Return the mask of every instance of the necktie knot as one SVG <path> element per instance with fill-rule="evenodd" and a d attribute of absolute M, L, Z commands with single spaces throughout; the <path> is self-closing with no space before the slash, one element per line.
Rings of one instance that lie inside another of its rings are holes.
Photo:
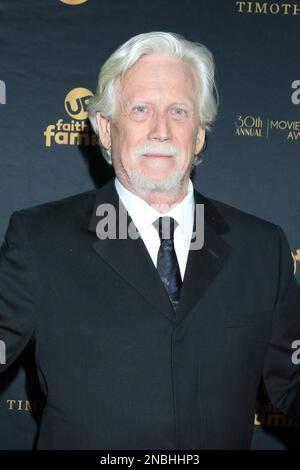
<path fill-rule="evenodd" d="M 173 240 L 174 238 L 174 232 L 178 224 L 176 220 L 174 218 L 165 216 L 163 217 L 159 217 L 153 224 L 157 230 L 159 234 L 160 240 L 162 243 L 162 240 Z"/>

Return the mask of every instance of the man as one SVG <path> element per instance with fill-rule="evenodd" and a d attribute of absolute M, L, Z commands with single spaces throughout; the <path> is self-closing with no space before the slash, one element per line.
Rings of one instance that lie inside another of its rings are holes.
<path fill-rule="evenodd" d="M 300 289 L 293 273 L 293 263 L 287 239 L 280 227 L 220 202 L 205 197 L 193 188 L 189 174 L 199 159 L 205 140 L 205 133 L 215 118 L 217 105 L 212 55 L 205 47 L 169 33 L 153 32 L 133 37 L 115 52 L 102 67 L 97 92 L 89 104 L 89 114 L 105 156 L 115 169 L 116 177 L 101 188 L 53 202 L 14 212 L 10 220 L 0 259 L 0 336 L 7 346 L 6 370 L 31 339 L 35 342 L 37 368 L 46 403 L 38 443 L 40 449 L 248 449 L 251 442 L 257 388 L 262 377 L 273 404 L 285 413 L 300 420 L 300 366 L 293 359 L 295 341 L 300 338 Z M 205 243 L 191 247 L 194 240 L 199 237 L 203 230 Z M 204 219 L 197 220 L 197 207 L 204 207 Z"/>

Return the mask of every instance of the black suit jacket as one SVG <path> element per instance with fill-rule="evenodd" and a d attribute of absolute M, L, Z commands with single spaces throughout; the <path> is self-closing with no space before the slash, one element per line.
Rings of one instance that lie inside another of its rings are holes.
<path fill-rule="evenodd" d="M 154 265 L 141 239 L 100 240 L 95 232 L 98 218 L 95 211 L 100 203 L 109 203 L 118 208 L 118 196 L 112 180 L 103 187 L 60 200 L 17 211 L 12 214 L 0 255 L 0 338 L 7 343 L 7 362 L 0 370 L 5 370 L 16 358 L 30 340 L 35 341 L 35 355 L 39 378 L 46 400 L 38 443 L 38 449 L 244 449 L 250 448 L 254 417 L 257 387 L 262 376 L 273 404 L 285 413 L 300 419 L 300 367 L 291 361 L 293 339 L 300 339 L 300 289 L 293 273 L 293 263 L 288 243 L 282 229 L 278 226 L 195 192 L 195 202 L 204 204 L 205 220 L 204 247 L 200 250 L 192 250 L 189 254 L 179 305 L 175 319 L 170 301 Z"/>

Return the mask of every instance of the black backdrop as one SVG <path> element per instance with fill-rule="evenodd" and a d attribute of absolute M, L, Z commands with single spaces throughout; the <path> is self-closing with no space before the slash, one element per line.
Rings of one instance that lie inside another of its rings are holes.
<path fill-rule="evenodd" d="M 86 99 L 95 89 L 100 66 L 119 45 L 135 34 L 156 30 L 177 32 L 192 40 L 203 42 L 215 55 L 220 96 L 219 116 L 208 139 L 204 161 L 198 168 L 194 178 L 195 187 L 208 196 L 216 198 L 282 226 L 288 237 L 294 257 L 296 276 L 300 279 L 300 193 L 299 189 L 300 177 L 300 80 L 299 59 L 300 3 L 283 1 L 183 0 L 153 0 L 149 1 L 117 0 L 0 0 L 0 240 L 4 237 L 9 217 L 14 210 L 61 198 L 102 185 L 113 174 L 95 146 L 95 138 L 86 120 Z M 30 449 L 34 447 L 43 401 L 37 383 L 32 359 L 34 352 L 29 346 L 12 367 L 0 376 L 0 449 Z M 262 389 L 258 396 L 253 438 L 253 449 L 280 449 L 298 447 L 300 432 L 294 422 L 274 411 Z M 232 403 L 232 414 L 236 406 Z"/>

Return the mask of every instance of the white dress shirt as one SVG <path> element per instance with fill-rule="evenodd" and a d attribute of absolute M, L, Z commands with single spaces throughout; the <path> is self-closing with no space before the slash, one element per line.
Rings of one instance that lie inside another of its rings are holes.
<path fill-rule="evenodd" d="M 180 269 L 182 279 L 183 281 L 193 229 L 194 210 L 195 202 L 194 204 L 193 185 L 191 179 L 189 180 L 188 191 L 184 199 L 169 211 L 163 214 L 147 203 L 143 199 L 129 191 L 123 186 L 117 178 L 115 178 L 115 186 L 121 200 L 133 221 L 144 243 L 156 268 L 157 266 L 157 257 L 160 244 L 160 240 L 158 232 L 152 223 L 159 217 L 164 216 L 174 217 L 178 224 L 174 232 L 174 246 Z"/>

